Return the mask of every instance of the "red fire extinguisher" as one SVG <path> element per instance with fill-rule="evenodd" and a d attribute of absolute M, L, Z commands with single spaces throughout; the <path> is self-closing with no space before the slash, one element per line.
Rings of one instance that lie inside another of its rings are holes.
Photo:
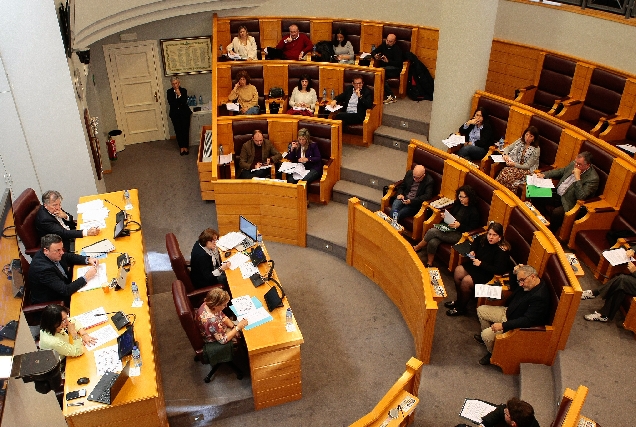
<path fill-rule="evenodd" d="M 113 130 L 108 133 L 109 138 L 107 142 L 107 146 L 108 156 L 111 161 L 117 160 L 117 154 L 116 141 L 114 140 L 114 136 L 119 136 L 122 132 L 119 130 Z"/>

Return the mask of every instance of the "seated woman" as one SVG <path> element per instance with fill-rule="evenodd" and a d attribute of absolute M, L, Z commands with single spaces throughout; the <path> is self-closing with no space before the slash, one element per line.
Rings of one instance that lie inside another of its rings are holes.
<path fill-rule="evenodd" d="M 238 36 L 233 38 L 232 42 L 227 46 L 228 53 L 233 53 L 239 55 L 242 59 L 253 60 L 257 60 L 257 46 L 254 37 L 248 35 L 247 28 L 244 26 L 240 26 L 238 30 Z"/>
<path fill-rule="evenodd" d="M 213 366 L 219 363 L 228 362 L 232 362 L 235 354 L 240 332 L 248 325 L 248 321 L 244 318 L 235 325 L 223 312 L 230 300 L 229 294 L 225 291 L 219 288 L 214 288 L 207 293 L 203 303 L 197 311 L 196 320 L 202 337 L 204 341 L 204 351 L 208 357 L 209 363 Z M 242 378 L 242 374 L 237 366 L 232 364 L 232 366 L 237 373 L 237 377 Z"/>
<path fill-rule="evenodd" d="M 439 245 L 443 243 L 455 244 L 462 238 L 462 233 L 476 229 L 480 226 L 480 216 L 476 206 L 477 196 L 472 187 L 468 185 L 460 186 L 456 191 L 456 200 L 448 211 L 457 221 L 446 225 L 453 231 L 443 231 L 437 228 L 432 228 L 428 230 L 421 241 L 413 247 L 416 253 L 426 247 L 427 251 L 427 256 L 426 267 L 432 267 L 433 261 Z M 442 218 L 444 218 L 444 212 L 442 212 Z"/>
<path fill-rule="evenodd" d="M 311 141 L 310 132 L 305 128 L 301 128 L 298 132 L 298 141 L 293 141 L 290 145 L 286 159 L 295 163 L 302 163 L 309 173 L 303 177 L 294 178 L 293 174 L 287 174 L 287 182 L 292 183 L 296 183 L 299 181 L 304 181 L 308 184 L 322 177 L 322 159 L 321 154 L 317 145 Z"/>
<path fill-rule="evenodd" d="M 525 177 L 535 171 L 539 165 L 540 148 L 538 146 L 538 132 L 537 128 L 533 126 L 529 126 L 523 133 L 521 138 L 518 139 L 503 150 L 503 157 L 507 166 L 501 170 L 496 179 L 499 182 L 514 193 L 516 193 L 518 187 L 525 183 Z"/>
<path fill-rule="evenodd" d="M 626 295 L 636 296 L 636 264 L 633 262 L 627 262 L 627 268 L 630 274 L 620 274 L 612 278 L 604 285 L 600 289 L 582 291 L 581 300 L 593 299 L 600 295 L 606 301 L 600 310 L 584 316 L 585 320 L 592 321 L 607 322 L 613 319 L 620 308 Z M 626 250 L 626 256 L 631 259 L 634 255 L 634 249 Z"/>
<path fill-rule="evenodd" d="M 457 300 L 444 303 L 445 307 L 450 309 L 445 313 L 449 316 L 458 316 L 466 314 L 468 302 L 474 297 L 474 283 L 485 284 L 492 280 L 495 275 L 503 274 L 509 271 L 509 255 L 510 245 L 503 239 L 504 231 L 503 226 L 496 222 L 490 222 L 486 234 L 476 238 L 471 245 L 471 251 L 468 258 L 461 265 L 457 266 L 454 272 L 454 279 L 457 295 Z"/>
<path fill-rule="evenodd" d="M 339 28 L 336 33 L 333 42 L 334 53 L 335 57 L 339 63 L 346 64 L 354 64 L 355 60 L 355 55 L 353 47 L 350 41 L 347 40 L 346 34 L 342 28 Z"/>
<path fill-rule="evenodd" d="M 97 342 L 97 340 L 86 333 L 78 323 L 69 319 L 69 308 L 55 304 L 50 304 L 43 310 L 40 323 L 40 339 L 39 346 L 41 350 L 55 350 L 63 359 L 67 356 L 74 357 L 82 355 L 84 350 L 83 346 Z M 73 344 L 70 343 L 70 337 L 73 337 Z"/>
<path fill-rule="evenodd" d="M 216 284 L 222 284 L 226 290 L 228 285 L 225 271 L 230 268 L 230 262 L 221 262 L 219 250 L 216 245 L 219 237 L 219 232 L 211 228 L 206 228 L 200 235 L 197 241 L 193 246 L 191 253 L 190 264 L 191 269 L 190 275 L 193 286 L 198 289 Z"/>
<path fill-rule="evenodd" d="M 486 111 L 483 107 L 478 107 L 475 112 L 474 117 L 459 127 L 459 134 L 465 137 L 466 144 L 455 154 L 468 160 L 478 161 L 484 157 L 487 153 L 489 148 L 493 142 L 493 130 Z"/>
<path fill-rule="evenodd" d="M 289 108 L 286 114 L 313 116 L 313 112 L 317 101 L 317 96 L 316 92 L 312 87 L 312 82 L 310 78 L 307 74 L 303 74 L 300 78 L 297 86 L 293 90 L 289 100 Z"/>
<path fill-rule="evenodd" d="M 260 108 L 258 104 L 258 93 L 256 87 L 250 84 L 250 76 L 246 71 L 242 70 L 237 73 L 238 80 L 228 97 L 228 102 L 238 103 L 240 107 L 240 114 L 255 115 L 260 113 Z"/>

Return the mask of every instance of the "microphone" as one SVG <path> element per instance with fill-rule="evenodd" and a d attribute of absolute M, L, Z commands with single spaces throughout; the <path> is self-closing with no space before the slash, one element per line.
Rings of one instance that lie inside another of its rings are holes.
<path fill-rule="evenodd" d="M 105 199 L 103 200 L 110 204 L 116 207 L 119 211 L 124 213 L 124 215 L 126 215 L 125 211 L 117 205 L 107 199 Z"/>

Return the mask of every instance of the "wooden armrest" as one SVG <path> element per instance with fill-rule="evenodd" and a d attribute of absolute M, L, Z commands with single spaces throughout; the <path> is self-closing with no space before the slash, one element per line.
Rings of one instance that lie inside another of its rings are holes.
<path fill-rule="evenodd" d="M 565 98 L 561 100 L 562 101 L 560 102 L 566 106 L 568 106 L 580 104 L 584 101 L 576 99 L 572 99 L 568 97 Z"/>
<path fill-rule="evenodd" d="M 633 237 L 627 237 L 619 238 L 617 241 L 617 242 L 626 246 L 632 246 L 628 244 L 636 242 L 636 236 L 631 236 Z M 626 247 L 626 249 L 629 249 L 629 247 Z"/>
<path fill-rule="evenodd" d="M 529 90 L 537 88 L 537 86 L 535 85 L 530 85 L 528 86 L 524 87 L 526 88 L 521 88 L 521 90 Z"/>
<path fill-rule="evenodd" d="M 523 328 L 519 328 L 519 330 L 524 331 L 546 331 L 546 326 L 535 326 L 533 327 Z"/>
<path fill-rule="evenodd" d="M 42 303 L 38 303 L 23 307 L 22 311 L 23 311 L 25 315 L 26 315 L 39 312 L 44 310 L 47 306 L 52 305 L 60 305 L 64 306 L 66 304 L 62 301 L 49 301 Z"/>
<path fill-rule="evenodd" d="M 619 116 L 616 114 L 610 114 L 612 115 L 605 116 L 600 118 L 599 121 L 603 122 L 608 121 L 612 121 L 610 120 L 615 119 Z"/>
<path fill-rule="evenodd" d="M 600 207 L 596 208 L 591 208 L 590 211 L 596 213 L 600 213 L 615 212 L 615 209 L 612 207 Z"/>
<path fill-rule="evenodd" d="M 334 162 L 334 158 L 330 158 L 324 166 L 328 166 L 326 167 L 332 166 L 330 165 Z"/>
<path fill-rule="evenodd" d="M 630 119 L 626 118 L 618 118 L 609 120 L 607 121 L 610 121 L 612 125 L 614 125 L 626 123 L 630 123 L 631 121 Z"/>
<path fill-rule="evenodd" d="M 463 233 L 463 236 L 470 237 L 468 238 L 473 237 L 477 235 L 483 234 L 485 231 L 484 227 L 480 227 L 482 228 L 479 228 L 469 231 Z"/>

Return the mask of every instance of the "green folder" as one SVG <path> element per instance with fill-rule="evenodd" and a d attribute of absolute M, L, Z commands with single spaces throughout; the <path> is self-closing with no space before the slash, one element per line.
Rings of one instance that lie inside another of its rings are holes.
<path fill-rule="evenodd" d="M 526 197 L 551 197 L 552 195 L 552 189 L 550 188 L 545 188 L 539 187 L 532 185 L 526 185 Z"/>

